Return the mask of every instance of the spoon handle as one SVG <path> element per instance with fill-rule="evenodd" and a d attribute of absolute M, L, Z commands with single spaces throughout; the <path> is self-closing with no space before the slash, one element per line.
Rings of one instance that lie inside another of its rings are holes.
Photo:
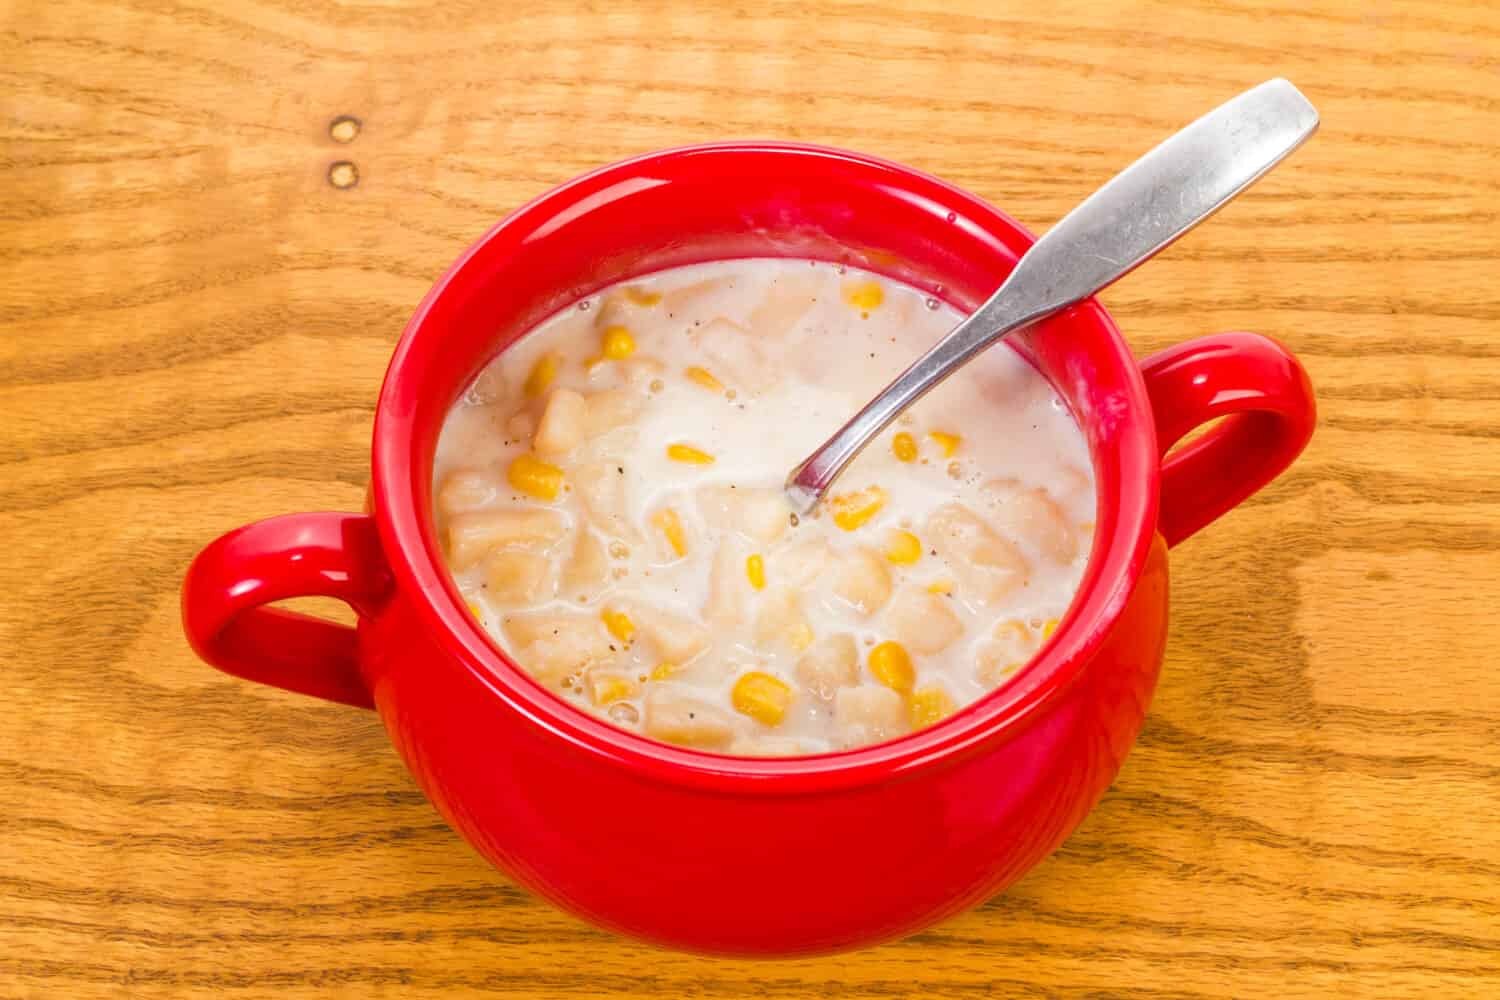
<path fill-rule="evenodd" d="M 993 295 L 887 387 L 790 474 L 786 489 L 795 507 L 809 511 L 855 455 L 904 410 L 982 350 L 1011 333 L 1098 292 L 1165 248 L 1248 187 L 1313 135 L 1318 125 L 1318 112 L 1290 82 L 1276 78 L 1243 93 L 1179 131 L 1125 169 L 1069 213 L 1030 248 Z"/>

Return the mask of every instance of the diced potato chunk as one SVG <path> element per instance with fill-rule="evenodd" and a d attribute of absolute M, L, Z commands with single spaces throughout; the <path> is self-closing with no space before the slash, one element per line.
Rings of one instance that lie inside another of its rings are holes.
<path fill-rule="evenodd" d="M 461 469 L 447 475 L 437 492 L 436 505 L 440 515 L 449 516 L 479 507 L 490 501 L 495 493 L 495 479 L 480 469 Z"/>
<path fill-rule="evenodd" d="M 697 504 L 705 522 L 719 532 L 738 532 L 762 544 L 769 544 L 779 539 L 788 528 L 791 509 L 782 490 L 765 488 L 732 489 L 726 486 L 710 486 L 697 490 Z"/>
<path fill-rule="evenodd" d="M 467 512 L 453 517 L 448 524 L 448 556 L 451 570 L 461 572 L 477 564 L 481 558 L 495 549 L 511 547 L 544 548 L 562 537 L 567 529 L 567 519 L 557 511 L 510 507 L 499 509 Z"/>
<path fill-rule="evenodd" d="M 750 671 L 740 676 L 731 690 L 731 703 L 736 711 L 768 726 L 776 726 L 782 723 L 793 696 L 790 686 L 775 676 L 761 671 Z"/>
<path fill-rule="evenodd" d="M 805 590 L 815 582 L 833 561 L 832 548 L 822 538 L 812 537 L 791 545 L 778 556 L 776 566 L 778 580 L 793 589 Z"/>
<path fill-rule="evenodd" d="M 631 602 L 630 607 L 631 615 L 641 636 L 654 645 L 661 657 L 677 664 L 686 664 L 708 647 L 711 637 L 707 628 L 697 621 L 652 605 Z"/>
<path fill-rule="evenodd" d="M 928 519 L 925 535 L 932 546 L 948 561 L 959 580 L 966 596 L 985 604 L 1003 601 L 1026 582 L 1029 576 L 1029 567 L 1019 549 L 997 533 L 970 509 L 958 503 L 949 503 L 938 509 Z"/>
<path fill-rule="evenodd" d="M 833 591 L 860 614 L 867 616 L 879 610 L 889 599 L 892 587 L 890 573 L 881 555 L 872 549 L 864 546 L 857 546 L 841 554 L 834 574 Z"/>
<path fill-rule="evenodd" d="M 505 633 L 515 645 L 517 659 L 531 673 L 544 683 L 555 684 L 586 669 L 611 655 L 609 637 L 600 621 L 593 616 L 567 613 L 537 613 L 507 616 L 504 620 Z"/>
<path fill-rule="evenodd" d="M 587 396 L 584 421 L 586 437 L 594 438 L 634 421 L 644 405 L 644 400 L 638 391 L 622 388 L 601 391 Z"/>
<path fill-rule="evenodd" d="M 730 540 L 720 542 L 711 567 L 709 581 L 709 595 L 704 608 L 704 616 L 718 627 L 736 627 L 744 618 L 746 574 L 741 571 L 742 565 L 739 552 Z"/>
<path fill-rule="evenodd" d="M 777 379 L 776 369 L 761 339 L 746 332 L 743 327 L 723 317 L 717 317 L 698 327 L 692 328 L 691 336 L 707 360 L 709 369 L 739 389 L 754 392 L 767 388 Z"/>
<path fill-rule="evenodd" d="M 1018 672 L 1037 650 L 1040 640 L 1026 624 L 1018 619 L 1006 619 L 997 624 L 990 639 L 980 644 L 976 651 L 975 678 L 987 688 L 995 688 Z"/>
<path fill-rule="evenodd" d="M 1039 488 L 1026 488 L 1013 480 L 997 480 L 986 484 L 984 489 L 994 506 L 996 524 L 1013 538 L 1029 540 L 1044 557 L 1063 566 L 1071 563 L 1078 554 L 1077 534 L 1061 507 Z"/>
<path fill-rule="evenodd" d="M 768 738 L 762 734 L 751 737 L 743 737 L 732 743 L 727 752 L 732 755 L 747 757 L 787 757 L 800 755 L 806 752 L 802 743 L 795 739 Z"/>
<path fill-rule="evenodd" d="M 485 571 L 488 594 L 492 599 L 510 603 L 533 602 L 542 597 L 551 564 L 546 556 L 530 551 L 519 549 L 505 549 L 494 553 L 488 560 Z"/>
<path fill-rule="evenodd" d="M 568 454 L 583 442 L 586 430 L 587 412 L 587 403 L 583 395 L 571 389 L 558 389 L 553 391 L 549 397 L 533 439 L 533 449 L 539 455 L 546 457 L 556 457 Z"/>
<path fill-rule="evenodd" d="M 763 298 L 749 314 L 747 322 L 752 335 L 766 343 L 783 339 L 808 312 L 817 300 L 821 282 L 820 278 L 813 274 L 792 273 L 782 275 L 768 285 Z"/>
<path fill-rule="evenodd" d="M 562 583 L 571 596 L 592 594 L 604 585 L 609 575 L 608 557 L 602 541 L 586 526 L 581 526 L 577 532 L 573 549 L 562 570 Z"/>
<path fill-rule="evenodd" d="M 834 697 L 833 732 L 835 743 L 845 749 L 888 740 L 904 734 L 908 727 L 908 714 L 902 696 L 892 689 L 880 685 L 868 684 L 840 689 Z"/>
<path fill-rule="evenodd" d="M 727 712 L 672 685 L 652 685 L 645 696 L 644 733 L 664 742 L 702 749 L 720 749 L 729 745 L 734 736 L 733 719 Z"/>
<path fill-rule="evenodd" d="M 764 645 L 780 645 L 798 652 L 807 649 L 816 637 L 805 615 L 799 594 L 788 587 L 771 591 L 764 600 L 755 623 L 755 637 L 757 642 Z"/>
<path fill-rule="evenodd" d="M 858 654 L 854 638 L 846 633 L 837 633 L 817 641 L 796 663 L 796 675 L 799 682 L 817 697 L 827 701 L 832 699 L 839 689 L 857 684 L 859 674 Z"/>
<path fill-rule="evenodd" d="M 574 488 L 591 522 L 609 537 L 635 541 L 638 535 L 628 518 L 627 478 L 621 471 L 619 465 L 606 462 L 595 462 L 578 467 L 572 474 Z"/>
<path fill-rule="evenodd" d="M 892 600 L 885 616 L 886 627 L 896 640 L 916 653 L 928 655 L 940 652 L 959 638 L 963 630 L 961 621 L 949 606 L 949 599 L 920 588 L 907 586 L 900 589 Z"/>

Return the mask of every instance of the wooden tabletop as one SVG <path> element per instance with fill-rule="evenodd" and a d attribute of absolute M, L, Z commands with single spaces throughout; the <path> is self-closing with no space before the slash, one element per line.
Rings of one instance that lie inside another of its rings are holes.
<path fill-rule="evenodd" d="M 0 11 L 0 871 L 0 997 L 424 997 L 482 991 L 518 997 L 1471 997 L 1500 995 L 1500 501 L 1500 138 L 1500 7 L 1458 0 L 1177 0 L 1000 5 L 980 1 L 343 3 L 312 10 L 289 0 L 21 0 Z M 785 137 L 859 148 L 941 174 L 1040 229 L 1161 137 L 1249 85 L 1279 74 L 1293 79 L 1323 112 L 1322 134 L 1254 191 L 1105 297 L 1139 354 L 1224 328 L 1267 331 L 1302 355 L 1320 395 L 1321 429 L 1290 474 L 1173 554 L 1171 644 L 1149 720 L 1115 787 L 1069 842 L 1007 894 L 920 937 L 851 956 L 774 964 L 660 953 L 594 930 L 527 895 L 485 866 L 418 794 L 373 716 L 230 680 L 197 662 L 180 636 L 176 587 L 192 554 L 219 532 L 274 513 L 361 505 L 373 404 L 389 352 L 420 295 L 462 249 L 509 209 L 583 170 L 655 147 L 726 137 Z"/>

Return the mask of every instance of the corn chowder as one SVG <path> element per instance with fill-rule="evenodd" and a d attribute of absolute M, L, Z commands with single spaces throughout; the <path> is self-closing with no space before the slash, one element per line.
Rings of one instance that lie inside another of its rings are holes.
<path fill-rule="evenodd" d="M 449 567 L 474 616 L 507 652 L 548 689 L 621 727 L 671 743 L 732 754 L 792 756 L 873 744 L 934 723 L 1007 681 L 1051 635 L 1079 583 L 1093 525 L 1094 485 L 1082 436 L 1048 383 L 1008 347 L 989 350 L 917 404 L 851 464 L 819 511 L 799 519 L 781 493 L 787 471 L 962 317 L 914 288 L 833 264 L 767 259 L 718 262 L 665 271 L 586 299 L 542 323 L 486 367 L 446 418 L 434 463 L 435 517 Z"/>

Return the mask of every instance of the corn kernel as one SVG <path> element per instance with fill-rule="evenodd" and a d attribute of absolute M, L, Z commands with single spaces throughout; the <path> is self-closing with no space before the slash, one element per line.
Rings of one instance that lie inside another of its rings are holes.
<path fill-rule="evenodd" d="M 833 520 L 838 527 L 846 531 L 853 531 L 871 519 L 883 508 L 888 498 L 887 491 L 878 486 L 872 486 L 861 490 L 832 497 Z"/>
<path fill-rule="evenodd" d="M 741 676 L 734 685 L 731 694 L 731 701 L 735 710 L 768 726 L 778 726 L 783 720 L 792 698 L 791 689 L 786 683 L 769 674 L 752 670 Z"/>
<path fill-rule="evenodd" d="M 703 388 L 716 392 L 723 392 L 726 387 L 710 372 L 704 368 L 696 366 L 685 368 L 686 377 Z"/>
<path fill-rule="evenodd" d="M 1059 625 L 1059 619 L 1054 618 L 1046 621 L 1042 628 L 1042 637 L 1043 641 L 1050 639 L 1055 632 Z"/>
<path fill-rule="evenodd" d="M 623 360 L 631 356 L 636 350 L 635 340 L 629 330 L 623 326 L 611 326 L 604 333 L 602 343 L 602 357 L 609 360 Z"/>
<path fill-rule="evenodd" d="M 477 619 L 482 619 L 483 615 L 482 610 L 477 602 L 471 600 L 466 602 L 466 605 L 472 616 Z"/>
<path fill-rule="evenodd" d="M 629 677 L 617 673 L 599 674 L 590 674 L 589 678 L 591 699 L 595 705 L 603 706 L 632 697 L 638 692 L 638 684 Z"/>
<path fill-rule="evenodd" d="M 661 301 L 663 296 L 660 292 L 649 291 L 635 286 L 627 286 L 624 290 L 624 295 L 627 300 L 636 305 L 647 307 L 656 305 Z"/>
<path fill-rule="evenodd" d="M 883 287 L 875 280 L 866 280 L 847 284 L 844 289 L 844 297 L 847 303 L 857 309 L 868 312 L 878 307 L 883 303 L 884 297 Z"/>
<path fill-rule="evenodd" d="M 945 457 L 950 457 L 954 455 L 960 446 L 962 439 L 960 435 L 939 431 L 932 431 L 927 434 L 941 449 Z"/>
<path fill-rule="evenodd" d="M 760 554 L 751 554 L 746 561 L 746 572 L 749 583 L 756 590 L 764 589 L 766 582 L 764 559 Z"/>
<path fill-rule="evenodd" d="M 712 464 L 715 460 L 714 456 L 690 445 L 679 443 L 675 443 L 667 446 L 666 453 L 671 460 L 688 464 Z"/>
<path fill-rule="evenodd" d="M 910 656 L 902 645 L 893 641 L 887 641 L 879 644 L 870 651 L 868 662 L 871 674 L 880 683 L 901 693 L 910 692 L 914 684 L 915 674 Z"/>
<path fill-rule="evenodd" d="M 555 352 L 548 352 L 536 360 L 527 377 L 523 386 L 523 393 L 530 398 L 539 395 L 547 389 L 556 378 L 561 362 L 561 355 Z"/>
<path fill-rule="evenodd" d="M 947 691 L 939 687 L 918 689 L 911 694 L 909 706 L 912 729 L 919 729 L 932 725 L 954 713 L 955 705 Z"/>
<path fill-rule="evenodd" d="M 655 666 L 649 675 L 651 680 L 656 681 L 663 681 L 670 677 L 677 669 L 677 664 L 670 661 L 662 661 Z"/>
<path fill-rule="evenodd" d="M 629 616 L 624 611 L 606 609 L 601 614 L 601 618 L 609 633 L 623 643 L 630 643 L 636 631 L 636 626 Z"/>
<path fill-rule="evenodd" d="M 993 633 L 995 638 L 1014 642 L 1025 643 L 1030 639 L 1030 630 L 1026 624 L 1018 619 L 1011 619 L 998 624 Z"/>
<path fill-rule="evenodd" d="M 652 524 L 663 533 L 675 553 L 680 557 L 686 556 L 688 551 L 686 535 L 678 515 L 672 508 L 664 508 L 652 517 Z"/>
<path fill-rule="evenodd" d="M 907 463 L 913 462 L 918 457 L 918 447 L 915 439 L 910 433 L 902 431 L 894 435 L 892 442 L 892 450 L 894 455 L 899 461 Z"/>
<path fill-rule="evenodd" d="M 940 579 L 932 582 L 928 584 L 927 589 L 929 593 L 944 595 L 951 595 L 954 591 L 955 586 L 952 580 Z"/>
<path fill-rule="evenodd" d="M 788 635 L 788 643 L 795 652 L 803 652 L 813 644 L 816 638 L 815 632 L 808 623 L 803 622 L 793 626 Z"/>
<path fill-rule="evenodd" d="M 893 529 L 887 533 L 885 551 L 886 558 L 892 563 L 901 564 L 912 564 L 919 560 L 922 551 L 920 541 L 916 535 L 903 529 Z"/>
<path fill-rule="evenodd" d="M 507 478 L 510 485 L 519 491 L 535 498 L 550 501 L 556 498 L 563 484 L 563 470 L 528 453 L 517 457 L 511 464 L 508 470 Z"/>

